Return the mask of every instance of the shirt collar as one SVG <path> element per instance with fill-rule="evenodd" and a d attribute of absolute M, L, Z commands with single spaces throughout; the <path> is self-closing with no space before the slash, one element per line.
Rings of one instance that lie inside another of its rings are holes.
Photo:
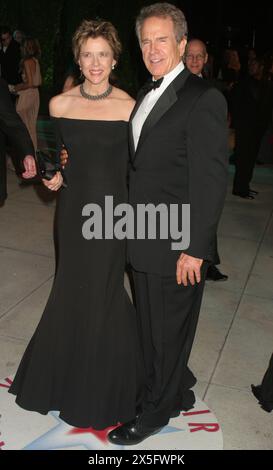
<path fill-rule="evenodd" d="M 175 68 L 171 70 L 168 74 L 164 75 L 164 79 L 160 88 L 164 87 L 164 90 L 176 77 L 176 76 L 184 70 L 184 65 L 182 61 L 182 59 Z M 152 78 L 153 82 L 155 80 L 154 77 Z"/>

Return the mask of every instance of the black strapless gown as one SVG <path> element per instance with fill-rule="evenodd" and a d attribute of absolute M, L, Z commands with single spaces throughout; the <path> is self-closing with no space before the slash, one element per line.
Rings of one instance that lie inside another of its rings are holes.
<path fill-rule="evenodd" d="M 127 202 L 126 180 L 128 157 L 128 124 L 123 121 L 94 121 L 60 118 L 54 120 L 59 134 L 69 153 L 69 158 L 65 171 L 68 186 L 60 190 L 56 216 L 58 253 L 56 274 L 52 290 L 41 320 L 25 352 L 12 385 L 9 391 L 17 396 L 16 401 L 21 407 L 45 414 L 51 410 L 59 410 L 61 418 L 69 424 L 78 427 L 90 427 L 100 429 L 135 418 L 141 364 L 138 345 L 135 311 L 124 288 L 124 277 L 126 240 L 86 240 L 82 235 L 82 225 L 86 218 L 82 216 L 82 207 L 89 203 L 104 204 L 105 195 L 114 195 L 114 204 Z"/>

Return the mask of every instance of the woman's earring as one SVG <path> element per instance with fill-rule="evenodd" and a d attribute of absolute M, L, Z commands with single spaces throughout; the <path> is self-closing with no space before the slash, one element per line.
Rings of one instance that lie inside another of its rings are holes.
<path fill-rule="evenodd" d="M 112 65 L 112 70 L 116 69 L 115 68 L 115 64 Z"/>

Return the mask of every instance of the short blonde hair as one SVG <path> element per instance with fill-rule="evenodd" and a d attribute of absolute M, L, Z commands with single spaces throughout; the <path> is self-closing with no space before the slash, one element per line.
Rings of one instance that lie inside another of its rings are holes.
<path fill-rule="evenodd" d="M 106 21 L 102 20 L 83 20 L 83 21 L 75 32 L 72 41 L 72 48 L 74 56 L 75 61 L 78 62 L 80 54 L 80 50 L 83 43 L 87 41 L 88 38 L 95 38 L 102 37 L 107 41 L 111 48 L 113 52 L 114 59 L 118 61 L 122 48 L 120 40 L 116 29 L 111 22 Z"/>

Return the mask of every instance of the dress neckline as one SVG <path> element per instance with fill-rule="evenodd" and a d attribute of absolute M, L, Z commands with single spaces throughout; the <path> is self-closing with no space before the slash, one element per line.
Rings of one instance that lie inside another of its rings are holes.
<path fill-rule="evenodd" d="M 128 124 L 129 122 L 130 121 L 120 120 L 105 120 L 87 119 L 75 118 L 59 117 L 51 116 L 51 119 L 60 119 L 74 121 L 78 121 L 95 122 L 101 122 L 106 123 L 104 122 L 115 123 L 123 123 Z"/>

